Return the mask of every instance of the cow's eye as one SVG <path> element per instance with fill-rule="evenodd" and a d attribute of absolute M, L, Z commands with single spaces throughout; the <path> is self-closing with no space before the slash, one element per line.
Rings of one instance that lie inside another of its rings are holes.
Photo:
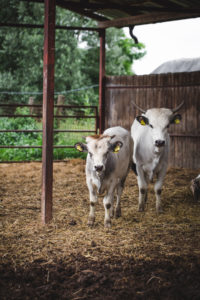
<path fill-rule="evenodd" d="M 90 151 L 89 153 L 90 157 L 92 157 L 92 153 Z"/>
<path fill-rule="evenodd" d="M 148 125 L 152 128 L 154 127 L 150 124 Z"/>
<path fill-rule="evenodd" d="M 165 127 L 168 128 L 169 128 L 170 124 L 169 124 Z"/>

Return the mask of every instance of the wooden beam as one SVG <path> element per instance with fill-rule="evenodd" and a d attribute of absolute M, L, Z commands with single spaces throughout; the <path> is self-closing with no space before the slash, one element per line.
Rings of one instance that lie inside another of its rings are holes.
<path fill-rule="evenodd" d="M 117 27 L 119 28 L 128 26 L 133 25 L 140 25 L 154 23 L 169 21 L 176 20 L 191 18 L 200 17 L 200 12 L 192 13 L 184 13 L 172 12 L 169 12 L 165 13 L 148 13 L 136 16 L 133 16 L 125 18 L 121 18 L 114 20 L 107 21 L 101 22 L 98 23 L 99 28 L 103 28 L 105 29 L 111 27 Z"/>
<path fill-rule="evenodd" d="M 42 24 L 32 24 L 14 23 L 1 23 L 0 21 L 0 27 L 13 27 L 18 28 L 37 29 L 44 29 L 44 25 Z M 90 31 L 94 31 L 98 32 L 100 30 L 99 28 L 91 27 L 72 26 L 64 26 L 58 25 L 54 27 L 56 28 L 54 29 L 65 30 L 75 30 Z"/>
<path fill-rule="evenodd" d="M 45 8 L 44 41 L 44 52 L 43 75 L 43 134 L 42 157 L 42 193 L 41 206 L 42 222 L 45 224 L 49 222 L 52 218 L 52 196 L 53 174 L 53 119 L 54 97 L 54 65 L 55 57 L 54 59 L 55 47 L 55 0 L 45 0 Z"/>
<path fill-rule="evenodd" d="M 100 50 L 99 69 L 99 130 L 102 134 L 105 128 L 105 30 L 103 29 L 99 32 L 100 40 Z"/>
<path fill-rule="evenodd" d="M 68 4 L 68 2 L 61 0 L 57 0 L 56 3 L 56 5 L 60 6 L 62 8 L 70 10 L 74 12 L 82 15 L 86 17 L 88 17 L 97 21 L 105 21 L 109 19 L 103 16 L 97 14 L 86 10 L 80 7 L 78 3 L 74 3 L 74 5 L 70 4 Z"/>

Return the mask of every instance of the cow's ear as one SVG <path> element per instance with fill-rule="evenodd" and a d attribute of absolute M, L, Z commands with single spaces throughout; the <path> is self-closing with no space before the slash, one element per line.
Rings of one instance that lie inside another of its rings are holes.
<path fill-rule="evenodd" d="M 173 115 L 170 121 L 171 124 L 179 124 L 182 118 L 180 114 L 175 114 L 177 115 Z"/>
<path fill-rule="evenodd" d="M 87 145 L 82 143 L 76 143 L 74 146 L 78 151 L 83 152 L 87 152 L 88 150 Z"/>
<path fill-rule="evenodd" d="M 137 116 L 136 118 L 139 123 L 144 126 L 144 125 L 148 125 L 149 123 L 148 117 L 147 119 L 145 116 Z"/>
<path fill-rule="evenodd" d="M 120 141 L 116 141 L 115 143 L 111 144 L 110 145 L 109 151 L 110 150 L 115 153 L 118 153 L 122 147 L 123 145 L 124 144 Z"/>

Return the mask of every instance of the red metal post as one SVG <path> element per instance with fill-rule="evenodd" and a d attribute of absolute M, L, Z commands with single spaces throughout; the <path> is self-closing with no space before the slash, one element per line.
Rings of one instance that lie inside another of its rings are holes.
<path fill-rule="evenodd" d="M 105 29 L 104 29 L 99 32 L 100 39 L 100 52 L 99 71 L 99 130 L 101 134 L 104 131 L 105 127 Z"/>
<path fill-rule="evenodd" d="M 42 158 L 42 193 L 41 206 L 42 222 L 45 223 L 49 222 L 52 218 L 52 196 L 53 174 L 53 119 L 54 97 L 54 65 L 55 57 L 54 59 L 55 47 L 55 0 L 45 0 L 45 13 L 44 36 L 44 54 L 43 77 L 43 135 Z"/>

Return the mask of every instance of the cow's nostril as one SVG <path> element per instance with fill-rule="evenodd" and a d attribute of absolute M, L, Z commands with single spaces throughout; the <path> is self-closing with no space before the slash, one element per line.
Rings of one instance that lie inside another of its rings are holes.
<path fill-rule="evenodd" d="M 102 171 L 103 170 L 103 166 L 101 165 L 97 165 L 96 167 L 95 165 L 95 170 L 98 171 Z"/>
<path fill-rule="evenodd" d="M 165 141 L 163 140 L 157 140 L 156 139 L 155 144 L 157 147 L 161 147 L 165 145 Z"/>

